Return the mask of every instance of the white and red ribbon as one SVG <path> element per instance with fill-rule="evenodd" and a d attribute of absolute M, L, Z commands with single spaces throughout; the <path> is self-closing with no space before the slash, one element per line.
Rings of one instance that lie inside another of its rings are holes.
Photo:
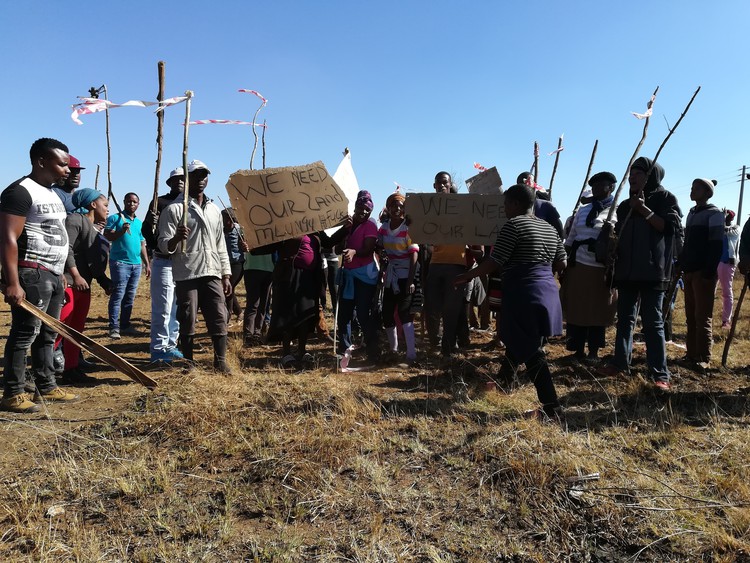
<path fill-rule="evenodd" d="M 648 118 L 652 116 L 652 106 L 655 100 L 655 96 L 652 95 L 651 99 L 647 105 L 647 109 L 645 113 L 641 114 L 635 112 L 631 112 L 631 114 L 640 120 Z"/>
<path fill-rule="evenodd" d="M 254 90 L 248 89 L 239 89 L 238 92 L 247 93 L 253 94 L 254 95 L 261 99 L 264 105 L 268 104 L 267 103 L 267 99 L 264 97 L 258 92 Z"/>
<path fill-rule="evenodd" d="M 157 112 L 166 107 L 185 101 L 187 97 L 181 96 L 167 99 L 161 102 L 155 101 L 150 101 L 132 100 L 119 104 L 107 100 L 95 98 L 79 98 L 83 101 L 72 106 L 73 110 L 70 118 L 79 125 L 84 124 L 80 121 L 79 116 L 104 111 L 107 109 L 119 107 L 146 107 L 158 105 Z"/>
<path fill-rule="evenodd" d="M 473 167 L 481 172 L 484 172 L 488 169 L 477 162 L 473 162 Z"/>
<path fill-rule="evenodd" d="M 234 120 L 212 119 L 207 120 L 200 120 L 190 121 L 189 125 L 219 124 L 247 125 L 255 126 L 260 127 L 268 127 L 264 124 Z"/>

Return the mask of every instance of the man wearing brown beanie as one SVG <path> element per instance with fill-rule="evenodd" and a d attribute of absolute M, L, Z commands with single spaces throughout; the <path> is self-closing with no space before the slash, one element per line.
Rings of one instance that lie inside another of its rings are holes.
<path fill-rule="evenodd" d="M 712 340 L 712 322 L 714 299 L 718 277 L 717 268 L 722 255 L 724 228 L 724 213 L 708 201 L 714 194 L 715 180 L 697 178 L 692 183 L 690 198 L 697 204 L 689 211 L 686 222 L 684 245 L 678 261 L 683 272 L 687 331 L 686 344 L 687 349 L 686 360 L 695 363 L 704 370 L 710 367 Z"/>

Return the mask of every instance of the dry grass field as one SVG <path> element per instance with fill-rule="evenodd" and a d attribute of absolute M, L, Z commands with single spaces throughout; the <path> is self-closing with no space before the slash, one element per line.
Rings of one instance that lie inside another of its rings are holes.
<path fill-rule="evenodd" d="M 3 446 L 0 450 L 0 559 L 10 561 L 444 561 L 750 561 L 750 410 L 747 369 L 750 359 L 750 316 L 744 315 L 728 366 L 700 374 L 680 364 L 681 348 L 668 347 L 675 388 L 669 395 L 656 394 L 642 378 L 644 349 L 637 346 L 634 375 L 610 380 L 595 376 L 589 368 L 569 362 L 560 339 L 547 346 L 557 387 L 567 412 L 567 428 L 525 420 L 521 413 L 535 405 L 535 391 L 528 382 L 508 396 L 485 385 L 498 368 L 499 351 L 484 350 L 490 335 L 473 333 L 472 347 L 448 365 L 423 345 L 419 368 L 384 367 L 353 373 L 336 373 L 330 344 L 312 340 L 317 369 L 291 372 L 280 369 L 277 347 L 244 348 L 234 326 L 231 376 L 216 375 L 204 368 L 186 375 L 177 369 L 148 372 L 160 385 L 152 393 L 107 368 L 93 374 L 100 384 L 79 389 L 80 403 L 46 406 L 43 416 L 0 413 Z M 106 299 L 97 286 L 87 333 L 145 370 L 148 354 L 148 336 L 109 341 L 106 330 Z M 150 306 L 146 284 L 142 282 L 134 316 L 137 327 L 147 332 Z M 680 297 L 675 322 L 676 342 L 685 337 Z M 725 336 L 716 318 L 715 358 L 720 358 Z M 7 335 L 9 312 L 1 305 L 2 333 Z M 212 359 L 208 351 L 197 357 L 206 368 Z"/>

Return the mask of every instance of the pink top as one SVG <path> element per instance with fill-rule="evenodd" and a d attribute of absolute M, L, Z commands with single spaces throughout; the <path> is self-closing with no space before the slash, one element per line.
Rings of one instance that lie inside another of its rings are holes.
<path fill-rule="evenodd" d="M 314 268 L 316 264 L 317 239 L 313 239 L 305 234 L 300 239 L 299 249 L 294 259 L 293 264 L 295 268 L 306 270 L 310 270 Z"/>
<path fill-rule="evenodd" d="M 377 238 L 377 225 L 372 221 L 368 219 L 363 223 L 357 226 L 349 235 L 346 248 L 353 249 L 358 251 L 363 248 L 365 239 L 370 238 Z M 344 269 L 354 269 L 371 264 L 374 260 L 372 252 L 369 256 L 355 256 L 352 261 L 344 264 Z"/>

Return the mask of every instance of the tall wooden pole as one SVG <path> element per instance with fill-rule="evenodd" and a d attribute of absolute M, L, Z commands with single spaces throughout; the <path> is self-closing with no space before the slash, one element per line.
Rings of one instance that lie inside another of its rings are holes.
<path fill-rule="evenodd" d="M 563 135 L 560 135 L 556 154 L 552 173 L 548 188 L 547 189 L 550 201 L 552 200 L 552 190 L 555 177 L 561 152 L 563 141 Z"/>
<path fill-rule="evenodd" d="M 111 173 L 111 151 L 110 128 L 110 121 L 109 108 L 105 106 L 105 129 L 107 148 L 107 169 L 108 191 L 108 199 L 113 199 L 113 193 Z M 108 93 L 106 84 L 102 85 L 105 101 L 108 101 Z M 115 203 L 117 207 L 117 203 L 115 199 Z"/>
<path fill-rule="evenodd" d="M 742 173 L 740 190 L 738 206 L 737 219 L 737 225 L 739 226 L 741 224 L 742 202 L 743 204 L 744 187 L 746 176 L 746 167 L 744 164 L 742 168 Z"/>
<path fill-rule="evenodd" d="M 154 218 L 158 216 L 158 195 L 162 155 L 163 141 L 164 109 L 160 104 L 157 114 L 157 154 L 155 170 L 154 191 L 152 205 L 152 213 Z M 161 103 L 164 99 L 165 69 L 165 65 L 164 61 L 159 61 L 157 66 L 158 68 L 158 88 L 157 101 Z M 157 225 L 157 221 L 154 219 L 153 226 L 154 232 L 156 232 Z"/>
<path fill-rule="evenodd" d="M 265 169 L 266 167 L 266 145 L 265 141 L 266 129 L 267 129 L 266 125 L 266 121 L 264 118 L 262 134 L 261 140 L 262 138 L 262 168 Z"/>
<path fill-rule="evenodd" d="M 587 170 L 586 175 L 584 179 L 582 187 L 575 205 L 571 216 L 575 216 L 577 211 L 581 204 L 581 199 L 588 183 L 591 173 L 595 159 L 596 154 L 598 147 L 598 138 L 595 142 Z"/>
<path fill-rule="evenodd" d="M 539 175 L 539 147 L 538 142 L 534 141 L 534 157 L 533 170 L 534 180 L 538 185 Z"/>
<path fill-rule="evenodd" d="M 101 165 L 97 164 L 95 178 L 95 182 L 94 189 L 97 190 L 98 190 L 98 182 L 99 178 L 100 166 Z"/>
<path fill-rule="evenodd" d="M 189 191 L 188 155 L 188 141 L 191 103 L 193 92 L 188 90 L 185 94 L 186 98 L 186 110 L 184 128 L 183 147 L 182 162 L 183 160 L 184 180 L 183 212 L 182 225 L 187 227 L 188 221 Z M 186 248 L 186 242 L 183 240 L 182 247 L 182 252 L 185 252 Z"/>

